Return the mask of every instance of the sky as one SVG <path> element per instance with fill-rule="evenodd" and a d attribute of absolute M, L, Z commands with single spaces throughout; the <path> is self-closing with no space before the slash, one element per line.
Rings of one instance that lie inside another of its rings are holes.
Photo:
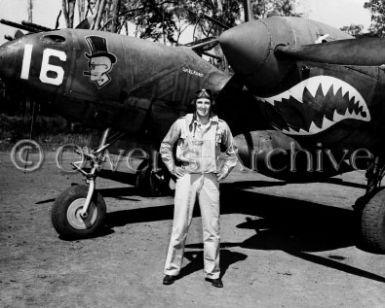
<path fill-rule="evenodd" d="M 338 28 L 346 25 L 347 26 L 353 24 L 360 24 L 364 26 L 364 30 L 368 28 L 370 24 L 370 13 L 368 9 L 364 9 L 362 5 L 369 0 L 296 0 L 299 4 L 299 9 L 303 12 L 305 17 L 325 23 Z"/>
<path fill-rule="evenodd" d="M 54 28 L 58 14 L 60 10 L 61 6 L 61 0 L 33 0 L 34 9 L 32 19 L 33 17 L 33 22 L 50 28 Z M 27 6 L 28 0 L 0 0 L 0 18 L 20 23 L 23 20 L 28 20 Z M 5 41 L 4 36 L 5 34 L 13 36 L 16 30 L 16 29 L 11 27 L 0 24 L 0 44 Z"/>
<path fill-rule="evenodd" d="M 298 5 L 298 11 L 303 12 L 304 17 L 323 22 L 332 26 L 339 28 L 346 25 L 355 24 L 362 24 L 366 30 L 370 24 L 370 15 L 369 10 L 363 8 L 363 4 L 368 0 L 297 0 Z M 39 24 L 52 28 L 55 26 L 56 19 L 60 9 L 62 0 L 33 0 L 34 5 L 33 18 L 33 22 Z M 9 20 L 20 23 L 23 20 L 27 20 L 27 4 L 28 0 L 0 0 L 0 18 Z M 16 29 L 0 24 L 0 44 L 5 42 L 4 34 L 13 35 Z M 60 26 L 64 26 L 64 21 L 62 17 Z M 187 38 L 189 42 L 193 38 Z"/>

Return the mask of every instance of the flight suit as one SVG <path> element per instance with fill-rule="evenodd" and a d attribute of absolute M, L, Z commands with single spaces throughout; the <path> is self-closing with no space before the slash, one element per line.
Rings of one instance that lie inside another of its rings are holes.
<path fill-rule="evenodd" d="M 231 132 L 227 124 L 216 116 L 210 117 L 208 125 L 203 125 L 193 118 L 193 114 L 189 114 L 177 120 L 171 127 L 160 147 L 160 153 L 167 168 L 172 172 L 177 164 L 185 170 L 185 174 L 176 180 L 173 227 L 164 270 L 164 274 L 175 276 L 179 274 L 182 265 L 184 246 L 190 224 L 191 224 L 193 208 L 197 197 L 199 202 L 202 218 L 204 250 L 204 268 L 206 277 L 212 279 L 220 278 L 219 257 L 220 227 L 219 219 L 220 215 L 219 204 L 219 184 L 217 178 L 218 173 L 228 174 L 237 162 L 236 152 Z M 176 149 L 175 160 L 173 150 L 176 142 Z M 226 149 L 222 154 L 220 144 Z"/>

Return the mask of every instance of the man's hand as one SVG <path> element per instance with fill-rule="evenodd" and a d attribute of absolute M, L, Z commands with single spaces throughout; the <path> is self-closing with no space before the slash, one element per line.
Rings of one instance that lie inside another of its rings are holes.
<path fill-rule="evenodd" d="M 227 168 L 223 168 L 217 175 L 217 180 L 220 181 L 226 178 L 228 174 L 229 173 Z"/>
<path fill-rule="evenodd" d="M 180 178 L 184 176 L 186 172 L 185 171 L 183 168 L 179 167 L 175 167 L 172 173 L 174 175 L 178 178 Z"/>

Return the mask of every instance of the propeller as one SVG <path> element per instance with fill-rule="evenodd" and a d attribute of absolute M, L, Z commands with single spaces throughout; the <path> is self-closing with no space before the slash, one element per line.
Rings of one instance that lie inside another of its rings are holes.
<path fill-rule="evenodd" d="M 210 36 L 212 37 L 208 37 L 201 39 L 195 40 L 186 44 L 184 44 L 181 46 L 189 47 L 200 56 L 205 55 L 223 62 L 223 57 L 207 52 L 212 49 L 219 44 L 218 38 L 214 36 Z M 196 22 L 193 33 L 193 37 L 195 38 L 195 34 L 196 28 L 200 20 L 201 19 L 205 19 L 218 26 L 226 30 L 231 27 L 214 18 L 206 14 L 202 14 L 198 15 L 194 12 L 190 10 L 186 10 L 192 15 L 196 17 Z"/>
<path fill-rule="evenodd" d="M 202 39 L 192 42 L 183 45 L 181 46 L 189 47 L 198 53 L 202 53 L 204 51 L 210 50 L 218 44 L 218 39 L 215 37 L 208 37 L 203 39 Z"/>
<path fill-rule="evenodd" d="M 306 45 L 298 47 L 284 46 L 278 46 L 275 50 L 276 56 L 286 56 L 301 60 L 305 60 L 323 63 L 346 65 L 371 66 L 379 66 L 385 64 L 385 39 L 379 38 L 363 38 L 359 39 L 352 39 L 342 40 L 318 44 Z"/>

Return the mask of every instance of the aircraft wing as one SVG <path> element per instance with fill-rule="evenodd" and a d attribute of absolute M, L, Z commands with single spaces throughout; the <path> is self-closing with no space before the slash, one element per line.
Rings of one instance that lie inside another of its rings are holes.
<path fill-rule="evenodd" d="M 363 38 L 359 39 L 349 39 L 330 42 L 319 44 L 315 44 L 300 46 L 278 46 L 276 49 L 276 55 L 287 56 L 297 59 L 324 63 L 346 65 L 371 66 L 377 66 L 385 64 L 385 55 L 383 51 L 385 48 L 385 39 L 379 38 Z"/>

